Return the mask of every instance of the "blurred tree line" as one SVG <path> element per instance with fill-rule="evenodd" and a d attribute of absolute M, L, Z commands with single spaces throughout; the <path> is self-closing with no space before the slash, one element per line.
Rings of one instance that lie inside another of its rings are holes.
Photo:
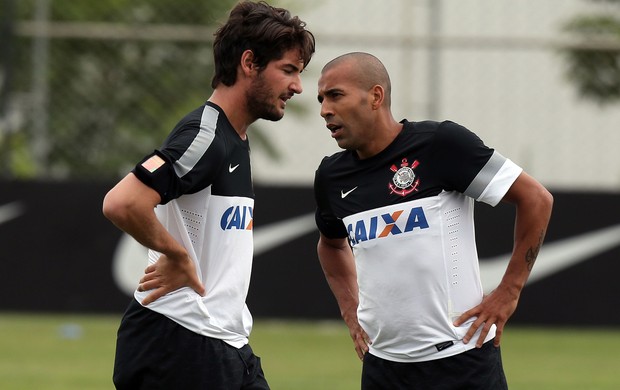
<path fill-rule="evenodd" d="M 100 0 L 96 1 L 56 0 L 0 0 L 0 176 L 7 178 L 60 179 L 64 178 L 93 179 L 121 176 L 142 156 L 158 146 L 180 117 L 203 102 L 211 93 L 210 82 L 213 73 L 212 40 L 214 31 L 226 18 L 235 0 Z"/>
<path fill-rule="evenodd" d="M 578 38 L 584 44 L 577 47 L 568 48 L 564 51 L 567 61 L 569 78 L 583 97 L 601 104 L 616 103 L 620 102 L 620 0 L 588 0 L 592 6 L 592 11 L 587 14 L 575 16 L 565 24 L 564 29 Z"/>
<path fill-rule="evenodd" d="M 203 102 L 210 94 L 210 80 L 213 72 L 212 49 L 213 34 L 218 25 L 227 19 L 228 11 L 237 0 L 0 0 L 0 178 L 77 179 L 109 179 L 124 175 L 140 157 L 158 146 L 180 117 Z M 576 16 L 565 24 L 564 31 L 575 37 L 577 44 L 565 47 L 562 51 L 566 59 L 568 77 L 583 97 L 601 104 L 616 103 L 620 100 L 620 0 L 586 0 L 592 5 L 590 13 Z M 275 158 L 279 155 L 257 127 L 251 134 L 253 148 L 262 147 Z M 290 105 L 289 110 L 302 110 L 300 106 Z"/>

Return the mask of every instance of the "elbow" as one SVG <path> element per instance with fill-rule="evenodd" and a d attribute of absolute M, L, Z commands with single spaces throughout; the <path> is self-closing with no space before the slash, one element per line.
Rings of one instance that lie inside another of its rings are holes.
<path fill-rule="evenodd" d="M 541 196 L 541 201 L 546 209 L 548 210 L 550 215 L 554 202 L 554 198 L 552 194 L 546 189 L 543 190 Z"/>
<path fill-rule="evenodd" d="M 115 194 L 114 190 L 109 191 L 104 198 L 102 206 L 102 212 L 105 217 L 109 220 L 116 224 L 122 223 L 122 221 L 126 219 L 129 212 L 129 206 L 119 197 Z"/>
<path fill-rule="evenodd" d="M 548 222 L 551 217 L 554 200 L 553 196 L 545 187 L 541 187 L 536 197 L 536 203 L 531 204 L 532 210 L 536 210 L 535 214 L 539 215 L 542 218 Z"/>

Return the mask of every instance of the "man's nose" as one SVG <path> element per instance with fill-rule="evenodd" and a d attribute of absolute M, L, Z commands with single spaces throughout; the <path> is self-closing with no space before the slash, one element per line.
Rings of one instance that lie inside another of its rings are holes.
<path fill-rule="evenodd" d="M 325 100 L 322 102 L 321 103 L 321 107 L 320 114 L 323 118 L 327 118 L 328 116 L 332 115 L 332 111 L 331 109 Z"/>
<path fill-rule="evenodd" d="M 300 75 L 298 75 L 293 82 L 290 87 L 290 88 L 293 92 L 297 94 L 301 94 L 303 92 L 303 88 L 301 79 Z"/>

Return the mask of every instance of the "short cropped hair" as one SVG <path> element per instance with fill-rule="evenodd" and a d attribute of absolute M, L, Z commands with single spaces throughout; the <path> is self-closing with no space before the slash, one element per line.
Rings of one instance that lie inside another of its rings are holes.
<path fill-rule="evenodd" d="M 254 55 L 254 62 L 257 67 L 264 68 L 269 62 L 281 59 L 286 51 L 298 48 L 305 68 L 308 64 L 315 50 L 315 39 L 312 33 L 305 28 L 306 24 L 296 16 L 292 16 L 287 9 L 273 7 L 264 2 L 241 1 L 231 10 L 228 21 L 216 31 L 213 47 L 214 52 L 215 72 L 211 84 L 212 88 L 216 88 L 221 82 L 228 87 L 235 84 L 237 76 L 237 70 L 242 54 L 245 50 L 251 50 Z"/>

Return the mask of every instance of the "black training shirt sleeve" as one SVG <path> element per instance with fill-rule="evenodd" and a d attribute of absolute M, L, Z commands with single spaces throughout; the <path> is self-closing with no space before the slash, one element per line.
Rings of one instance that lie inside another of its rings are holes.
<path fill-rule="evenodd" d="M 447 121 L 441 123 L 437 131 L 435 142 L 433 146 L 433 155 L 440 174 L 442 185 L 446 190 L 454 190 L 463 193 L 474 179 L 478 173 L 485 165 L 489 160 L 493 154 L 494 150 L 486 146 L 478 136 L 466 128 L 453 122 Z"/>
<path fill-rule="evenodd" d="M 329 204 L 329 197 L 327 193 L 327 187 L 323 181 L 321 175 L 321 167 L 320 165 L 315 174 L 314 187 L 315 199 L 317 206 L 315 214 L 315 219 L 317 227 L 322 234 L 329 238 L 344 238 L 348 237 L 346 229 L 341 219 L 338 219 L 333 213 Z"/>
<path fill-rule="evenodd" d="M 161 198 L 161 204 L 165 204 L 175 198 L 173 194 L 177 193 L 177 181 L 174 179 L 176 176 L 173 165 L 165 154 L 156 149 L 152 154 L 148 155 L 133 168 L 132 173 L 141 181 L 146 185 L 158 192 Z M 157 160 L 157 157 L 162 160 Z M 152 161 L 156 161 L 154 164 Z"/>
<path fill-rule="evenodd" d="M 137 164 L 133 171 L 136 176 L 144 183 L 158 192 L 161 197 L 161 205 L 186 194 L 196 193 L 210 185 L 221 169 L 226 151 L 226 142 L 216 134 L 207 142 L 195 142 L 201 135 L 200 123 L 193 121 L 185 121 L 178 124 L 160 148 Z M 154 169 L 153 165 L 149 164 L 149 160 L 154 154 L 164 160 L 164 164 Z M 182 158 L 186 155 L 192 155 L 190 166 L 184 165 Z"/>

